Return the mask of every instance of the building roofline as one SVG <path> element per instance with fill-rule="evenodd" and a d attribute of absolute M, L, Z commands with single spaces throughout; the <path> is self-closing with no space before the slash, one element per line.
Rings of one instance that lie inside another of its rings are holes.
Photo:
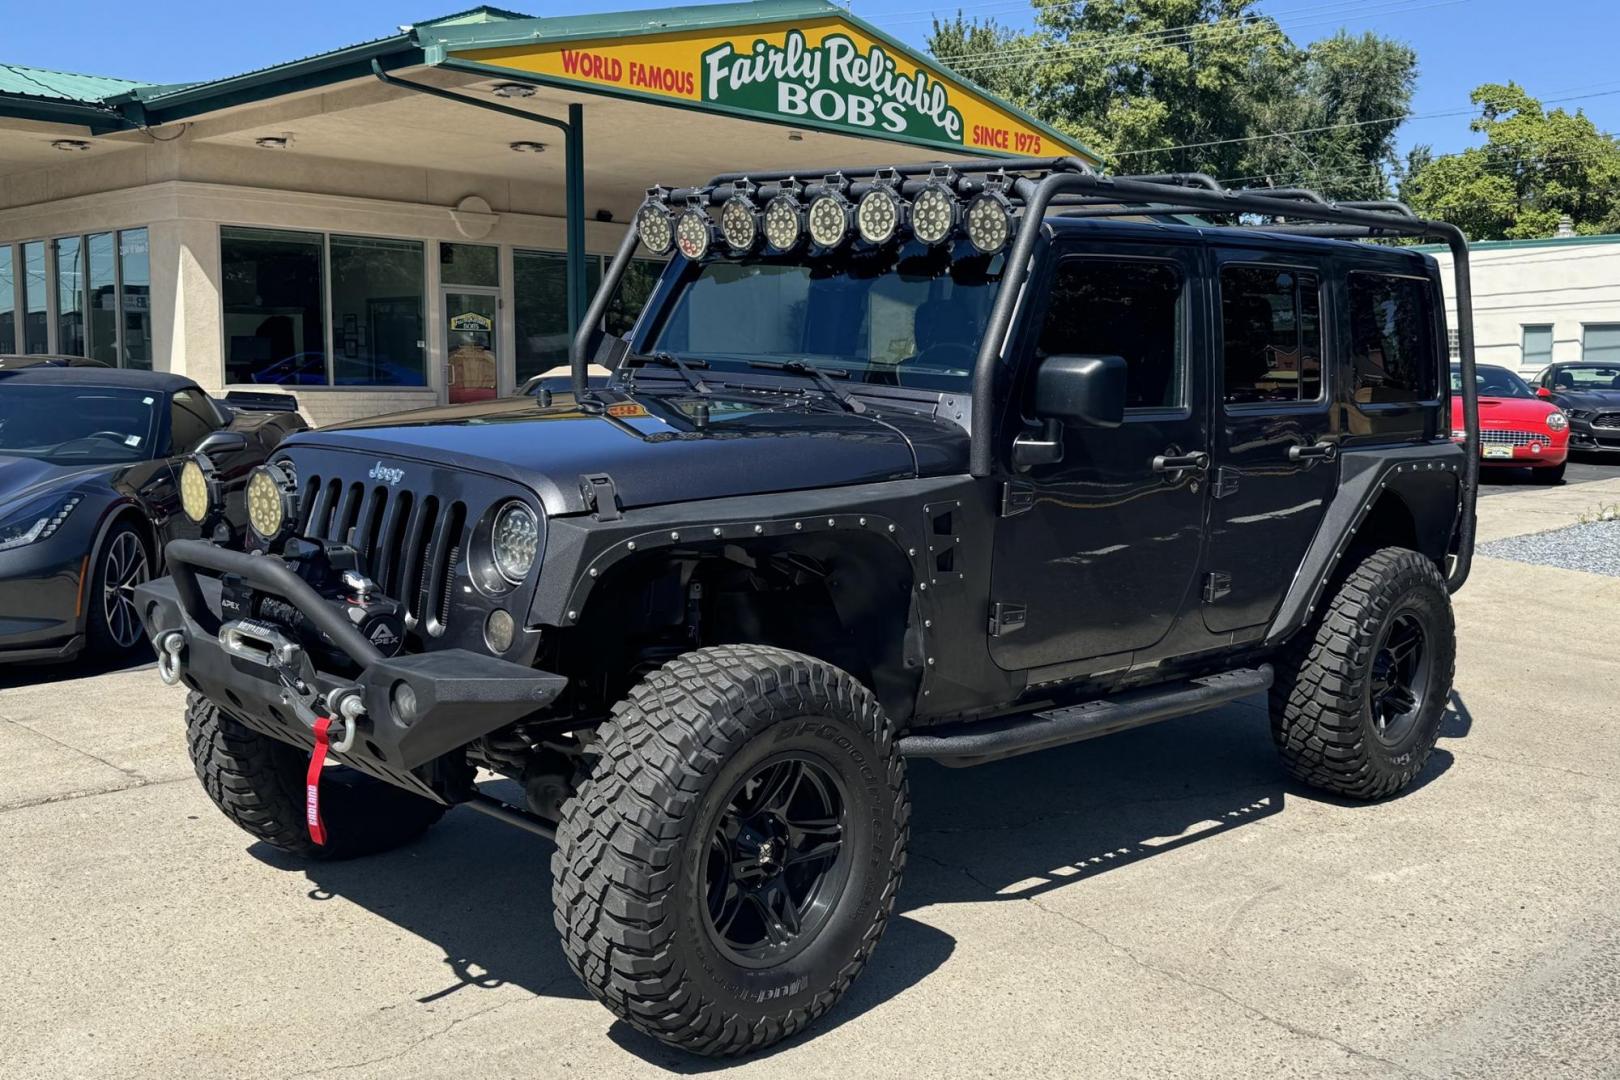
<path fill-rule="evenodd" d="M 1540 247 L 1569 247 L 1605 244 L 1620 244 L 1620 234 L 1594 234 L 1559 237 L 1503 240 L 1469 241 L 1470 252 L 1504 249 L 1522 249 Z M 1442 252 L 1449 250 L 1443 245 L 1415 245 L 1416 250 Z"/>

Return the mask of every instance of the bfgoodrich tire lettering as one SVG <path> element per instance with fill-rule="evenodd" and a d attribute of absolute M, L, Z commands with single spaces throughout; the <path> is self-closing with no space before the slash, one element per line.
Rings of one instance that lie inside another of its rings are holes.
<path fill-rule="evenodd" d="M 1422 770 L 1434 746 L 1452 683 L 1455 655 L 1454 620 L 1445 581 L 1432 561 L 1415 551 L 1387 547 L 1370 554 L 1353 569 L 1318 616 L 1294 637 L 1277 661 L 1277 677 L 1271 692 L 1272 732 L 1281 757 L 1295 779 L 1357 800 L 1382 798 L 1405 788 Z M 1389 672 L 1403 665 L 1413 685 L 1403 690 Z M 1413 652 L 1414 633 L 1420 643 Z"/>
<path fill-rule="evenodd" d="M 828 664 L 774 647 L 725 646 L 688 653 L 652 673 L 618 705 L 599 731 L 600 756 L 591 776 L 564 808 L 553 865 L 556 920 L 568 960 L 588 990 L 629 1024 L 668 1044 L 703 1054 L 732 1054 L 760 1048 L 798 1031 L 834 1005 L 864 967 L 892 912 L 908 840 L 909 798 L 892 727 L 872 694 L 852 676 Z M 748 967 L 719 943 L 709 903 L 711 851 L 723 821 L 768 785 L 750 780 L 784 761 L 810 761 L 842 800 L 839 893 L 809 939 L 777 962 Z"/>

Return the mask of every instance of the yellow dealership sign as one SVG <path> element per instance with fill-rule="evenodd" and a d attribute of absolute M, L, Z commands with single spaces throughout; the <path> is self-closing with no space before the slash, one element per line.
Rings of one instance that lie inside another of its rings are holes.
<path fill-rule="evenodd" d="M 882 39 L 864 25 L 838 15 L 795 22 L 531 44 L 456 52 L 456 58 L 539 76 L 548 82 L 607 89 L 624 94 L 804 126 L 965 151 L 1023 156 L 1050 156 L 1084 152 L 1053 131 L 925 63 L 897 44 Z"/>

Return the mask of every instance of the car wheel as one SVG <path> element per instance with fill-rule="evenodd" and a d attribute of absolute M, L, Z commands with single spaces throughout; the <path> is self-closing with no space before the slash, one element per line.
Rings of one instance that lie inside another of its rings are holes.
<path fill-rule="evenodd" d="M 1532 470 L 1532 476 L 1535 482 L 1547 485 L 1555 485 L 1563 482 L 1566 474 L 1567 462 L 1551 467 L 1540 467 Z"/>
<path fill-rule="evenodd" d="M 894 908 L 908 840 L 909 796 L 892 725 L 871 692 L 846 672 L 813 658 L 774 648 L 729 645 L 689 652 L 648 675 L 599 729 L 599 758 L 590 776 L 563 809 L 553 863 L 555 917 L 568 961 L 590 993 L 633 1027 L 668 1044 L 704 1055 L 736 1054 L 765 1047 L 804 1028 L 836 1003 L 865 966 Z"/>
<path fill-rule="evenodd" d="M 1294 638 L 1279 657 L 1270 701 L 1274 741 L 1291 775 L 1307 784 L 1350 798 L 1377 799 L 1406 788 L 1424 767 L 1434 746 L 1452 684 L 1455 655 L 1454 618 L 1445 581 L 1432 560 L 1410 549 L 1386 548 L 1371 553 L 1344 579 L 1330 603 Z"/>
<path fill-rule="evenodd" d="M 93 565 L 93 574 L 86 600 L 88 608 L 87 625 L 88 644 L 93 656 L 117 657 L 129 654 L 144 642 L 144 633 L 134 601 L 134 589 L 151 578 L 151 558 L 145 541 L 136 527 L 128 520 L 114 525 L 104 539 Z"/>
<path fill-rule="evenodd" d="M 311 859 L 336 860 L 386 851 L 413 840 L 441 817 L 446 807 L 343 765 L 327 765 L 321 776 L 321 816 L 327 843 L 318 846 L 309 837 L 306 815 L 306 769 L 309 757 L 304 751 L 246 727 L 199 693 L 190 693 L 186 708 L 188 748 L 197 774 L 207 794 L 228 819 L 255 838 L 288 853 Z"/>

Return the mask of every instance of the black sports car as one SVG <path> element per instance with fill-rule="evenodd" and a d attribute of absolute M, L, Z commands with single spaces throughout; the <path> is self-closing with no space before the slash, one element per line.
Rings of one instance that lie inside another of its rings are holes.
<path fill-rule="evenodd" d="M 131 597 L 134 586 L 154 575 L 166 540 L 187 536 L 239 539 L 246 522 L 241 489 L 247 475 L 288 434 L 306 427 L 291 396 L 273 394 L 215 400 L 189 379 L 168 374 L 60 364 L 0 365 L 0 661 L 68 659 L 87 647 L 99 654 L 129 651 L 144 640 Z M 209 464 L 208 493 L 218 497 L 218 511 L 193 522 L 181 509 L 181 466 L 197 453 Z"/>
<path fill-rule="evenodd" d="M 1539 395 L 1555 404 L 1568 416 L 1570 423 L 1570 450 L 1575 451 L 1620 453 L 1620 363 L 1577 362 L 1554 364 L 1540 372 L 1533 381 Z"/>

